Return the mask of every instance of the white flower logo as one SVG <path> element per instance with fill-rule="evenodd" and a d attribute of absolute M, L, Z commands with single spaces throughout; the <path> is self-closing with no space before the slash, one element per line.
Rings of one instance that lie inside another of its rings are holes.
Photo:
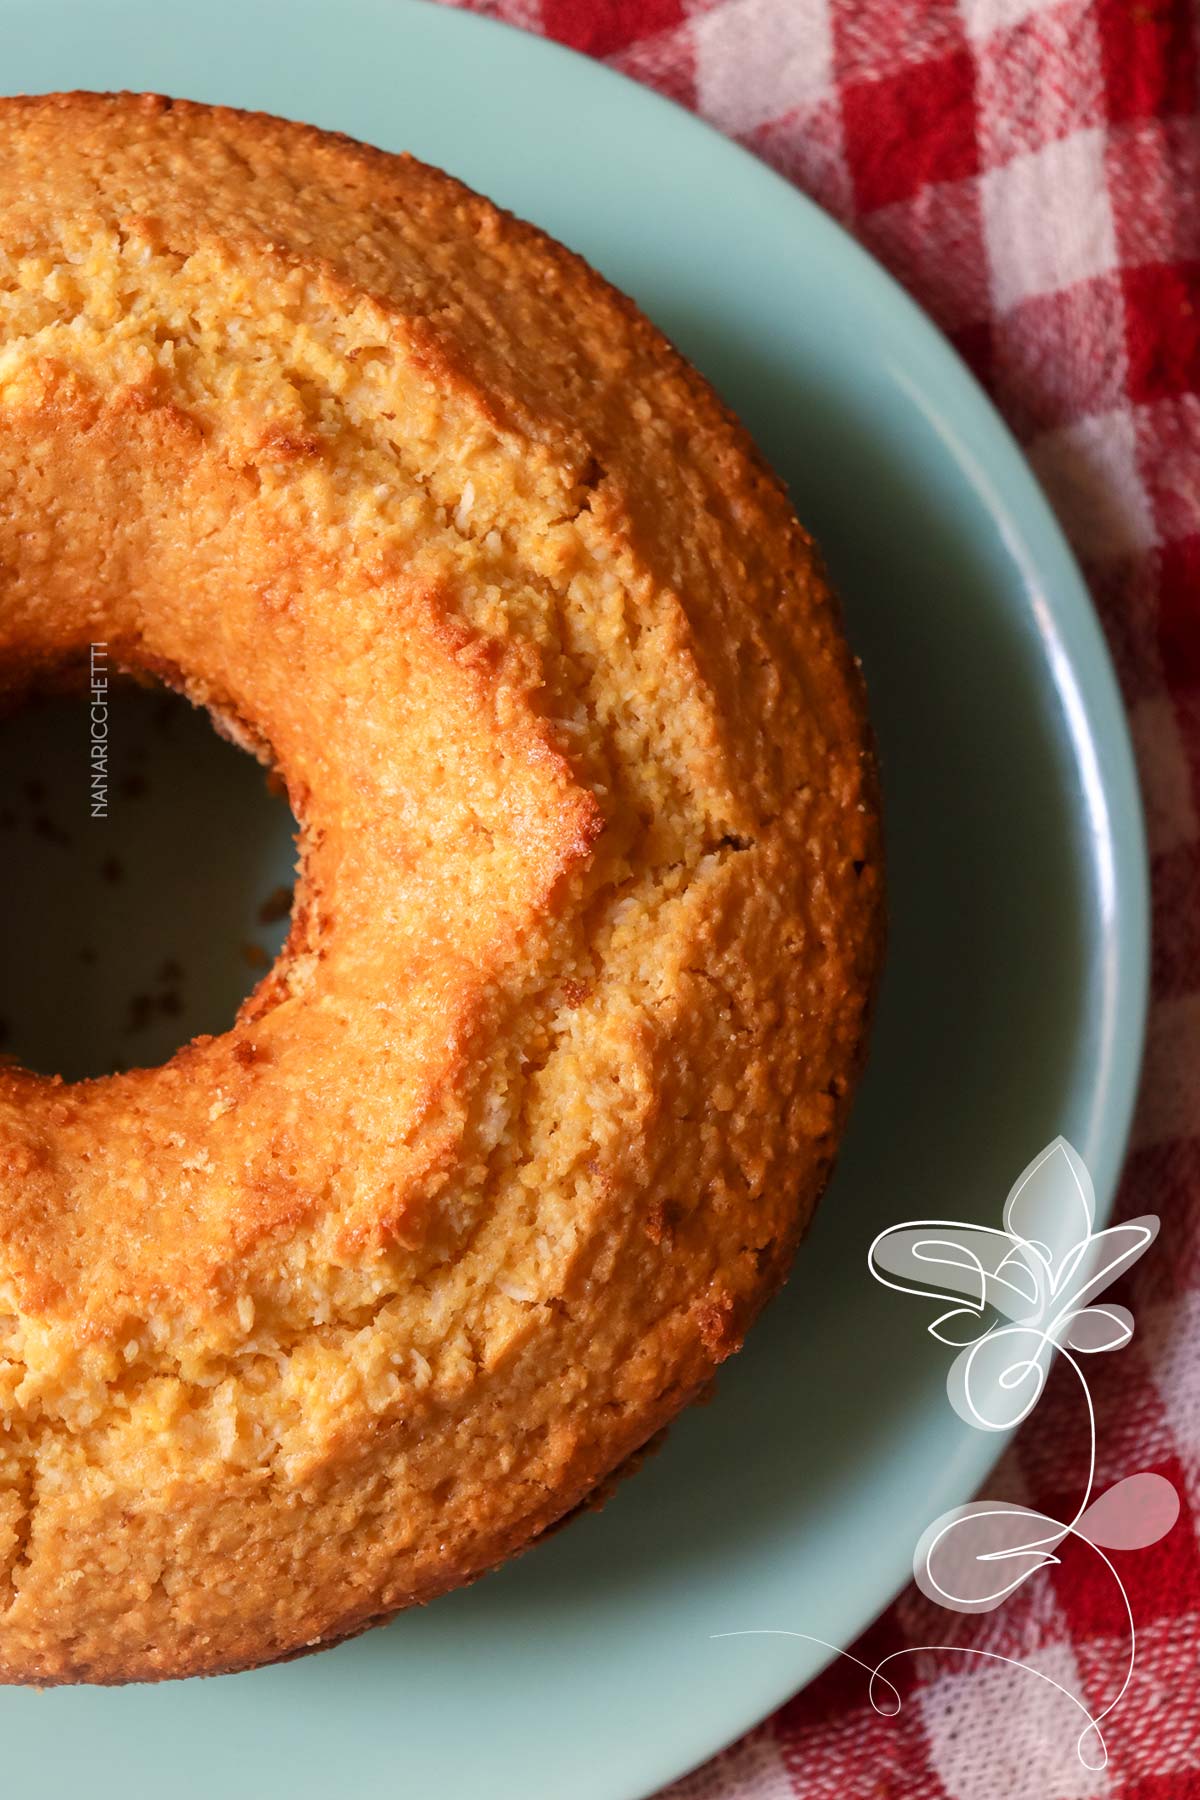
<path fill-rule="evenodd" d="M 960 1351 L 946 1379 L 951 1403 L 964 1421 L 981 1429 L 1009 1431 L 1028 1417 L 1041 1394 L 1056 1349 L 1089 1354 L 1122 1348 L 1133 1334 L 1133 1318 L 1125 1307 L 1095 1304 L 1100 1294 L 1140 1257 L 1157 1235 L 1158 1219 L 1151 1215 L 1094 1232 L 1095 1205 L 1092 1181 L 1078 1153 L 1060 1136 L 1029 1165 L 1006 1198 L 1001 1229 L 935 1220 L 892 1226 L 876 1238 L 867 1257 L 872 1274 L 884 1285 L 939 1301 L 952 1292 L 960 1301 L 930 1324 L 930 1334 Z M 1056 1253 L 1036 1234 L 1048 1218 L 1062 1223 L 1068 1247 Z M 985 1324 L 989 1310 L 1002 1316 Z"/>
<path fill-rule="evenodd" d="M 1108 1758 L 1099 1722 L 1119 1703 L 1133 1673 L 1137 1632 L 1123 1583 L 1105 1551 L 1143 1548 L 1162 1538 L 1178 1518 L 1179 1498 L 1166 1478 L 1149 1472 L 1130 1475 L 1093 1499 L 1096 1457 L 1095 1413 L 1080 1357 L 1120 1349 L 1131 1339 L 1135 1322 L 1125 1306 L 1099 1303 L 1099 1295 L 1143 1254 L 1158 1234 L 1158 1219 L 1151 1214 L 1095 1232 L 1094 1188 L 1084 1162 L 1066 1139 L 1058 1137 L 1026 1168 L 1006 1198 L 1002 1230 L 946 1221 L 923 1221 L 891 1227 L 875 1239 L 868 1256 L 871 1273 L 884 1285 L 941 1302 L 951 1293 L 958 1301 L 929 1325 L 931 1335 L 959 1350 L 946 1378 L 950 1401 L 963 1421 L 982 1430 L 1008 1431 L 1026 1420 L 1039 1399 L 1056 1352 L 1076 1373 L 1087 1408 L 1090 1436 L 1089 1468 L 1082 1498 L 1071 1521 L 1063 1523 L 1025 1506 L 981 1500 L 950 1510 L 925 1530 L 914 1552 L 914 1579 L 927 1598 L 961 1613 L 994 1610 L 1034 1573 L 1059 1562 L 1056 1551 L 1070 1535 L 1089 1545 L 1111 1573 L 1125 1610 L 1130 1654 L 1122 1687 L 1094 1717 L 1075 1695 L 1067 1695 L 1087 1718 L 1076 1748 L 1086 1767 L 1103 1768 Z M 1051 1219 L 1063 1248 L 1055 1252 L 1039 1234 Z M 1019 1666 L 1045 1680 L 1051 1679 L 1026 1663 Z"/>
<path fill-rule="evenodd" d="M 1136 1626 L 1124 1586 L 1107 1552 L 1141 1549 L 1163 1538 L 1178 1518 L 1179 1498 L 1171 1483 L 1152 1471 L 1126 1476 L 1095 1498 L 1096 1432 L 1094 1407 L 1080 1358 L 1122 1348 L 1133 1335 L 1134 1321 L 1127 1307 L 1098 1301 L 1106 1288 L 1144 1253 L 1158 1234 L 1158 1219 L 1153 1214 L 1096 1231 L 1094 1187 L 1081 1157 L 1059 1136 L 1023 1172 L 1006 1198 L 1000 1229 L 938 1219 L 895 1225 L 878 1235 L 867 1254 L 870 1271 L 883 1285 L 942 1304 L 951 1295 L 955 1302 L 929 1325 L 931 1335 L 958 1351 L 947 1375 L 948 1398 L 962 1420 L 980 1430 L 1009 1431 L 1027 1419 L 1040 1397 L 1056 1353 L 1074 1370 L 1088 1411 L 1090 1451 L 1086 1483 L 1074 1516 L 1066 1523 L 1019 1504 L 981 1500 L 951 1509 L 927 1527 L 914 1551 L 914 1578 L 926 1598 L 962 1614 L 994 1610 L 1036 1572 L 1059 1564 L 1058 1549 L 1071 1536 L 1090 1548 L 1110 1572 L 1123 1605 L 1129 1648 L 1124 1678 L 1108 1705 L 1093 1715 L 1083 1701 L 1034 1665 L 962 1645 L 924 1646 L 1011 1664 L 1061 1692 L 1086 1720 L 1077 1742 L 1078 1759 L 1089 1769 L 1103 1769 L 1108 1759 L 1100 1722 L 1118 1705 L 1132 1678 L 1136 1654 Z M 900 1710 L 900 1694 L 882 1670 L 897 1657 L 920 1653 L 915 1647 L 891 1653 L 873 1667 L 850 1655 L 869 1675 L 868 1695 L 876 1711 L 891 1717 Z M 803 1632 L 751 1631 L 719 1636 L 787 1635 L 838 1648 Z"/>

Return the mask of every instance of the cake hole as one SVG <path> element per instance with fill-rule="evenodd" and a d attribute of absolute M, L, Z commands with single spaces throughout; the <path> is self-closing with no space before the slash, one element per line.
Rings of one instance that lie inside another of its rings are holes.
<path fill-rule="evenodd" d="M 107 767 L 91 754 L 90 698 L 86 694 L 37 698 L 0 719 L 0 1052 L 34 1071 L 75 1080 L 160 1064 L 196 1035 L 224 1033 L 279 951 L 288 932 L 295 859 L 296 820 L 255 759 L 219 737 L 206 713 L 164 687 L 117 681 L 106 692 Z"/>

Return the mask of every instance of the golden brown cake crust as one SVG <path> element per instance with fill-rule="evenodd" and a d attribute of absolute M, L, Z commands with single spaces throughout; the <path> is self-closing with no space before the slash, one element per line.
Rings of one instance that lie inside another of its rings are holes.
<path fill-rule="evenodd" d="M 781 1279 L 827 1176 L 858 1064 L 881 933 L 877 808 L 860 682 L 810 540 L 738 424 L 636 309 L 563 248 L 420 163 L 276 119 L 144 96 L 80 94 L 0 101 L 0 689 L 16 695 L 106 641 L 115 664 L 172 681 L 283 774 L 302 830 L 303 873 L 288 947 L 225 1036 L 194 1041 L 163 1067 L 70 1085 L 0 1067 L 0 1671 L 7 1681 L 124 1681 L 243 1667 L 332 1641 L 471 1578 L 532 1541 L 649 1439 L 705 1383 Z"/>

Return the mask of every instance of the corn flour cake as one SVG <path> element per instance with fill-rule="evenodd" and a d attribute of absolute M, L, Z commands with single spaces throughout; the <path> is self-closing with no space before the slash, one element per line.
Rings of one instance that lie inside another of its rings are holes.
<path fill-rule="evenodd" d="M 881 933 L 877 804 L 861 682 L 812 543 L 740 426 L 638 310 L 571 253 L 431 168 L 295 124 L 148 96 L 78 94 L 0 101 L 0 695 L 7 705 L 81 667 L 101 639 L 113 667 L 178 687 L 284 780 L 300 829 L 300 878 L 288 945 L 224 1036 L 194 1040 L 163 1066 L 73 1084 L 0 1064 L 0 1677 L 11 1682 L 128 1681 L 242 1668 L 338 1640 L 496 1566 L 577 1506 L 703 1388 L 783 1278 L 830 1168 L 859 1064 Z"/>

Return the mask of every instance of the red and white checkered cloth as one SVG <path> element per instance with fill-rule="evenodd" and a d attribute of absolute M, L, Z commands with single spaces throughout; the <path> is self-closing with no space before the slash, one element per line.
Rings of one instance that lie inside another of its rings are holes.
<path fill-rule="evenodd" d="M 1200 1795 L 1200 105 L 1200 15 L 1184 0 L 464 0 L 466 4 L 595 54 L 693 108 L 775 165 L 840 219 L 898 275 L 967 357 L 1024 445 L 1087 571 L 1118 668 L 1140 760 L 1152 851 L 1156 941 L 1148 1064 L 1118 1216 L 1158 1212 L 1163 1233 L 1127 1284 L 1138 1335 L 1120 1355 L 1097 1359 L 1098 1492 L 1127 1473 L 1155 1469 L 1175 1484 L 1184 1504 L 1179 1524 L 1159 1545 L 1118 1559 L 1139 1630 L 1136 1671 L 1124 1702 L 1105 1722 L 1109 1767 L 1089 1773 L 1074 1754 L 1081 1719 L 1050 1686 L 984 1658 L 932 1651 L 888 1665 L 904 1703 L 896 1719 L 870 1710 L 862 1671 L 842 1660 L 743 1743 L 670 1790 L 671 1800 L 1076 1800 L 1179 1800 Z M 854 1649 L 868 1664 L 901 1647 L 950 1642 L 1029 1661 L 1099 1709 L 1119 1687 L 1128 1646 L 1113 1585 L 1080 1545 L 1067 1544 L 1056 1580 L 1028 1582 L 998 1611 L 970 1618 L 936 1609 L 910 1588 Z M 1057 1379 L 985 1490 L 1070 1519 L 1076 1504 L 1060 1473 L 1087 1465 L 1078 1392 Z"/>

